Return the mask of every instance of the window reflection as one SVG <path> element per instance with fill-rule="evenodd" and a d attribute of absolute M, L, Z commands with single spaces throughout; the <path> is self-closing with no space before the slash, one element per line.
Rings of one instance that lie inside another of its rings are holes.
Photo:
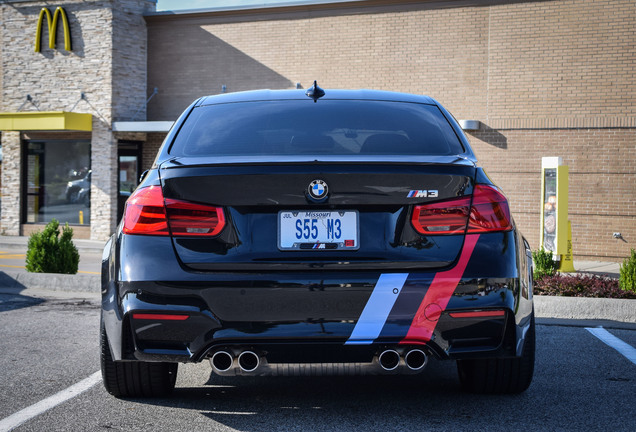
<path fill-rule="evenodd" d="M 50 140 L 52 141 L 30 141 L 26 143 L 25 177 L 26 181 L 25 218 L 25 223 L 46 223 L 55 218 L 61 223 L 90 225 L 90 189 L 91 181 L 90 158 L 90 141 Z"/>

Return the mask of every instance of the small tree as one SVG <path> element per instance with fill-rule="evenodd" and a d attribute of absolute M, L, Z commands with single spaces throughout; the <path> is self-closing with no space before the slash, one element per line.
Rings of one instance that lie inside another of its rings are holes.
<path fill-rule="evenodd" d="M 556 272 L 558 268 L 558 262 L 554 260 L 552 252 L 544 250 L 542 247 L 540 250 L 534 251 L 532 253 L 535 268 L 533 274 L 534 279 L 537 280 L 545 276 L 553 276 Z"/>
<path fill-rule="evenodd" d="M 53 273 L 76 274 L 78 270 L 79 256 L 77 249 L 72 241 L 73 231 L 66 223 L 62 230 L 62 234 L 60 238 L 59 222 L 54 219 L 48 223 L 42 232 L 36 232 L 32 233 L 29 239 L 26 257 L 26 270 L 30 272 L 43 273 Z"/>
<path fill-rule="evenodd" d="M 625 259 L 623 263 L 620 267 L 619 285 L 621 289 L 628 291 L 636 292 L 636 251 L 633 249 L 631 249 L 631 256 Z"/>

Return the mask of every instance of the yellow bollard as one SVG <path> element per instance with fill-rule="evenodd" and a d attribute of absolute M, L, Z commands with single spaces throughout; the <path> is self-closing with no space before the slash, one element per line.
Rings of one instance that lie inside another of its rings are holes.
<path fill-rule="evenodd" d="M 82 225 L 84 224 L 83 219 L 83 211 L 79 211 L 79 224 Z"/>

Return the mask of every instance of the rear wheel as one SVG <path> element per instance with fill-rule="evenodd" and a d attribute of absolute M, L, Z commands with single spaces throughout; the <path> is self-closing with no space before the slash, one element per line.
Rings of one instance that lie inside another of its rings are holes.
<path fill-rule="evenodd" d="M 533 313 L 531 319 L 530 326 L 525 339 L 522 356 L 518 358 L 457 360 L 457 365 L 460 382 L 464 390 L 475 393 L 502 394 L 514 394 L 524 392 L 529 386 L 533 377 L 535 357 L 535 322 Z"/>
<path fill-rule="evenodd" d="M 161 397 L 169 395 L 175 387 L 178 363 L 160 363 L 133 361 L 119 362 L 113 362 L 105 330 L 102 326 L 101 333 L 101 369 L 104 386 L 109 393 L 116 397 Z"/>

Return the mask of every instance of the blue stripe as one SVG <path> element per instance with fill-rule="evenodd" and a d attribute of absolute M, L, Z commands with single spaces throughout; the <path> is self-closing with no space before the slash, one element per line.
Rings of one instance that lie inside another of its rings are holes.
<path fill-rule="evenodd" d="M 379 279 L 358 321 L 355 326 L 353 331 L 345 345 L 362 345 L 371 344 L 379 335 L 408 277 L 408 273 L 393 273 L 391 274 L 382 274 Z"/>

